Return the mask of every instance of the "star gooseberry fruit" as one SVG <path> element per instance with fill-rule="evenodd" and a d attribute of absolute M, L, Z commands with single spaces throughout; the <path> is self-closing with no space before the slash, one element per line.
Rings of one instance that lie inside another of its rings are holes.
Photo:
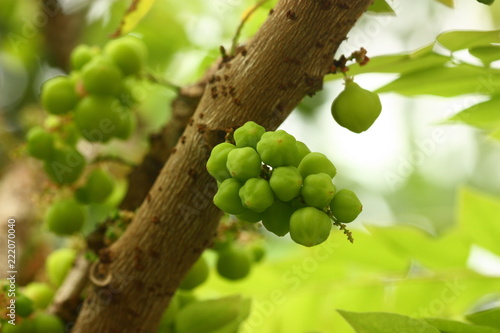
<path fill-rule="evenodd" d="M 374 122 L 380 114 L 382 108 L 380 100 L 377 94 L 368 90 L 362 88 L 350 79 L 346 79 L 345 88 L 335 99 L 332 104 L 331 109 L 333 117 L 338 124 L 356 133 L 360 133 L 367 130 Z"/>

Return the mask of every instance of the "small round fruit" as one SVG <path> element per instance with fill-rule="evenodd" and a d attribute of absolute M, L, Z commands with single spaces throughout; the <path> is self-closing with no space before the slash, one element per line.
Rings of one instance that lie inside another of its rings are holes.
<path fill-rule="evenodd" d="M 223 251 L 219 252 L 216 266 L 218 271 L 219 275 L 227 279 L 232 280 L 237 280 L 242 279 L 248 275 L 251 269 L 252 259 L 251 255 L 247 249 L 236 246 L 230 246 Z"/>
<path fill-rule="evenodd" d="M 235 130 L 233 135 L 236 145 L 236 147 L 240 148 L 245 147 L 250 147 L 256 149 L 256 146 L 261 137 L 265 132 L 265 128 L 252 121 L 248 121 L 242 126 Z"/>
<path fill-rule="evenodd" d="M 298 169 L 303 178 L 307 177 L 308 175 L 320 173 L 327 173 L 332 179 L 336 174 L 336 168 L 332 162 L 323 154 L 316 152 L 312 152 L 304 156 L 299 165 Z"/>
<path fill-rule="evenodd" d="M 25 295 L 23 294 L 17 294 L 15 301 L 16 314 L 17 314 L 22 317 L 26 317 L 30 315 L 34 310 L 34 308 L 32 300 Z"/>
<path fill-rule="evenodd" d="M 227 156 L 227 161 L 226 165 L 229 172 L 232 177 L 237 179 L 241 181 L 245 181 L 248 179 L 257 177 L 260 175 L 262 162 L 258 153 L 252 148 L 248 147 L 242 148 L 237 148 L 230 151 Z"/>
<path fill-rule="evenodd" d="M 280 201 L 275 201 L 272 206 L 267 209 L 263 214 L 262 222 L 266 229 L 280 237 L 285 235 L 289 232 L 290 228 L 290 220 L 293 213 L 294 209 L 288 205 Z"/>
<path fill-rule="evenodd" d="M 262 261 L 266 254 L 266 251 L 264 245 L 259 242 L 259 243 L 252 244 L 250 250 L 251 248 L 252 258 L 253 256 L 253 261 L 257 263 Z"/>
<path fill-rule="evenodd" d="M 74 48 L 70 56 L 70 60 L 72 69 L 76 70 L 80 70 L 85 65 L 92 60 L 94 56 L 98 54 L 98 49 L 82 44 Z"/>
<path fill-rule="evenodd" d="M 223 142 L 215 146 L 212 150 L 209 158 L 206 165 L 207 170 L 217 181 L 222 182 L 227 179 L 231 177 L 231 176 L 226 166 L 227 162 L 227 157 L 230 151 L 236 148 L 235 146 L 227 142 Z"/>
<path fill-rule="evenodd" d="M 109 41 L 106 45 L 104 51 L 121 70 L 125 76 L 129 75 L 136 74 L 145 66 L 147 55 L 147 47 L 141 39 L 131 36 L 125 36 L 118 39 Z"/>
<path fill-rule="evenodd" d="M 241 213 L 245 210 L 242 204 L 241 200 L 239 196 L 239 192 L 242 186 L 235 178 L 230 178 L 223 181 L 220 185 L 216 194 L 213 199 L 215 205 L 228 214 L 232 214 L 236 215 Z"/>
<path fill-rule="evenodd" d="M 491 5 L 493 4 L 495 0 L 476 0 L 480 3 L 487 5 Z"/>
<path fill-rule="evenodd" d="M 33 319 L 33 323 L 34 329 L 33 333 L 64 333 L 66 332 L 63 321 L 58 317 L 54 315 L 46 313 L 38 313 Z"/>
<path fill-rule="evenodd" d="M 74 109 L 78 102 L 78 98 L 73 80 L 68 76 L 58 76 L 48 80 L 43 84 L 41 92 L 41 101 L 42 105 L 46 111 L 52 114 L 64 114 Z"/>
<path fill-rule="evenodd" d="M 120 90 L 123 78 L 123 76 L 119 68 L 111 61 L 107 58 L 102 56 L 97 56 L 83 67 L 81 72 L 83 85 L 85 91 L 91 94 L 97 94 L 112 95 L 117 94 Z"/>
<path fill-rule="evenodd" d="M 45 160 L 49 159 L 52 155 L 54 150 L 54 136 L 40 127 L 34 127 L 28 132 L 27 137 L 27 150 L 30 155 L 38 159 Z"/>
<path fill-rule="evenodd" d="M 291 200 L 299 196 L 303 181 L 302 177 L 299 172 L 297 168 L 292 166 L 282 166 L 274 169 L 270 178 L 269 183 L 274 193 L 279 200 L 286 202 Z"/>
<path fill-rule="evenodd" d="M 101 203 L 105 201 L 113 191 L 115 182 L 112 176 L 107 172 L 101 169 L 94 169 L 89 175 L 85 187 L 86 197 L 89 202 L 97 203 Z"/>
<path fill-rule="evenodd" d="M 33 333 L 34 331 L 34 326 L 32 320 L 28 318 L 23 319 L 25 320 L 19 321 L 21 320 L 16 320 L 16 325 L 11 325 L 4 321 L 2 325 L 2 333 Z"/>
<path fill-rule="evenodd" d="M 306 144 L 300 141 L 297 141 L 296 144 L 298 151 L 298 153 L 292 164 L 293 166 L 298 167 L 298 166 L 304 157 L 311 152 L 309 148 L 308 148 Z"/>
<path fill-rule="evenodd" d="M 269 184 L 266 180 L 259 178 L 251 178 L 246 181 L 239 191 L 239 196 L 244 207 L 245 207 L 259 213 L 263 212 L 273 204 L 274 200 L 274 195 L 271 188 Z"/>
<path fill-rule="evenodd" d="M 279 130 L 274 132 L 267 132 L 263 134 L 260 140 L 257 144 L 257 150 L 260 155 L 263 162 L 273 167 L 273 168 L 281 166 L 292 165 L 297 158 L 298 153 L 298 149 L 296 144 L 296 140 L 293 136 L 282 130 Z"/>
<path fill-rule="evenodd" d="M 330 208 L 335 218 L 340 222 L 346 223 L 354 221 L 359 214 L 361 213 L 362 209 L 362 205 L 360 201 L 354 192 L 350 190 L 346 189 L 342 189 L 334 196 L 330 204 Z"/>
<path fill-rule="evenodd" d="M 195 288 L 200 285 L 207 280 L 209 273 L 209 267 L 207 261 L 202 255 L 194 264 L 188 272 L 180 284 L 180 289 L 187 290 L 191 290 Z"/>
<path fill-rule="evenodd" d="M 325 241 L 329 237 L 331 229 L 332 223 L 330 219 L 326 213 L 313 207 L 307 207 L 296 210 L 292 215 L 290 221 L 290 235 L 293 241 L 299 244 L 309 247 L 317 245 Z"/>
<path fill-rule="evenodd" d="M 45 269 L 47 276 L 49 280 L 54 286 L 58 287 L 62 284 L 71 268 L 72 267 L 78 253 L 74 249 L 68 248 L 62 248 L 54 251 L 49 254 L 46 260 L 45 265 Z"/>
<path fill-rule="evenodd" d="M 51 304 L 53 298 L 55 293 L 54 289 L 46 283 L 38 282 L 32 282 L 24 287 L 23 292 L 26 296 L 30 298 L 33 302 L 34 307 L 38 309 L 44 309 Z"/>
<path fill-rule="evenodd" d="M 86 219 L 87 212 L 85 207 L 81 205 L 72 199 L 66 199 L 54 203 L 49 207 L 45 215 L 45 222 L 50 231 L 51 231 L 60 236 L 69 235 L 80 231 Z"/>
<path fill-rule="evenodd" d="M 132 111 L 128 112 L 124 110 L 124 112 L 121 116 L 120 123 L 118 123 L 116 130 L 114 134 L 116 138 L 123 140 L 127 140 L 135 130 L 136 126 L 136 119 Z"/>
<path fill-rule="evenodd" d="M 122 121 L 123 112 L 128 112 L 120 104 L 118 100 L 110 96 L 90 95 L 81 100 L 76 110 L 74 120 L 83 137 L 90 142 L 106 142 L 117 135 Z"/>
<path fill-rule="evenodd" d="M 258 213 L 249 209 L 245 208 L 245 210 L 241 213 L 235 216 L 240 220 L 252 223 L 254 223 L 258 222 L 262 220 L 262 214 L 260 213 Z"/>
<path fill-rule="evenodd" d="M 337 123 L 355 133 L 360 133 L 367 130 L 375 121 L 381 113 L 382 106 L 379 98 L 377 94 L 368 90 L 363 89 L 357 84 L 351 80 L 346 81 L 344 90 L 336 97 L 332 104 L 331 108 L 332 114 Z"/>
<path fill-rule="evenodd" d="M 324 173 L 320 173 L 316 174 L 312 174 L 308 176 L 304 179 L 304 184 L 301 191 L 301 195 L 307 205 L 321 209 L 326 207 L 330 202 L 333 198 L 335 193 L 335 188 L 329 175 Z"/>
<path fill-rule="evenodd" d="M 74 183 L 78 179 L 86 165 L 85 158 L 74 148 L 68 146 L 55 149 L 49 159 L 45 160 L 44 169 L 49 178 L 56 183 L 61 185 Z"/>

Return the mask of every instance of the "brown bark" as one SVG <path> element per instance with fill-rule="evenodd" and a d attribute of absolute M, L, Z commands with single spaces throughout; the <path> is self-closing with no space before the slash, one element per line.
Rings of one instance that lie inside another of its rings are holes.
<path fill-rule="evenodd" d="M 185 273 L 201 253 L 212 241 L 221 213 L 211 202 L 217 186 L 204 167 L 212 146 L 223 140 L 224 130 L 241 125 L 248 120 L 254 120 L 270 130 L 276 128 L 306 94 L 312 94 L 321 88 L 323 76 L 328 72 L 334 53 L 361 14 L 367 9 L 372 0 L 281 0 L 257 34 L 239 54 L 222 65 L 210 81 L 190 124 L 185 131 L 125 234 L 101 255 L 101 269 L 111 275 L 111 282 L 106 286 L 96 287 L 88 296 L 73 331 L 77 333 L 88 332 L 124 333 L 131 332 L 154 332 L 162 313 Z"/>

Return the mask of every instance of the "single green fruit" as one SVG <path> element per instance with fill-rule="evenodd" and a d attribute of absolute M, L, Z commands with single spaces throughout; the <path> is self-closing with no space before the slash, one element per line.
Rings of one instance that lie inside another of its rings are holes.
<path fill-rule="evenodd" d="M 362 209 L 362 205 L 360 201 L 354 192 L 350 190 L 346 189 L 342 189 L 334 196 L 330 203 L 330 208 L 335 218 L 340 222 L 346 223 L 354 221 L 359 214 L 361 213 Z"/>
<path fill-rule="evenodd" d="M 337 123 L 355 133 L 360 133 L 367 130 L 375 121 L 381 112 L 382 106 L 379 98 L 376 93 L 364 89 L 352 81 L 347 81 L 345 85 L 345 89 L 336 97 L 332 104 L 331 108 L 332 114 Z"/>
<path fill-rule="evenodd" d="M 85 65 L 92 60 L 94 56 L 96 56 L 99 52 L 97 48 L 91 47 L 87 45 L 81 44 L 74 48 L 70 56 L 70 60 L 72 69 L 76 70 L 80 70 Z"/>
<path fill-rule="evenodd" d="M 259 213 L 263 212 L 273 204 L 274 200 L 274 195 L 271 188 L 269 184 L 266 180 L 259 178 L 251 178 L 246 181 L 239 191 L 239 196 L 244 207 L 245 207 Z"/>
<path fill-rule="evenodd" d="M 266 252 L 266 250 L 263 244 L 259 242 L 260 243 L 256 243 L 252 244 L 250 249 L 253 257 L 253 261 L 257 263 L 262 261 L 265 256 Z"/>
<path fill-rule="evenodd" d="M 317 245 L 325 241 L 329 237 L 331 229 L 332 222 L 326 213 L 313 207 L 300 208 L 292 214 L 290 221 L 290 235 L 293 241 L 299 244 L 309 247 Z"/>
<path fill-rule="evenodd" d="M 45 269 L 47 276 L 49 280 L 54 286 L 59 287 L 63 282 L 71 268 L 72 267 L 78 253 L 74 249 L 66 248 L 61 248 L 50 253 L 47 258 L 45 264 Z"/>
<path fill-rule="evenodd" d="M 44 309 L 51 304 L 53 298 L 55 293 L 54 289 L 46 283 L 38 282 L 32 282 L 24 287 L 23 292 L 26 296 L 32 300 L 35 308 L 40 309 Z"/>
<path fill-rule="evenodd" d="M 298 169 L 303 178 L 306 178 L 308 175 L 320 173 L 324 173 L 328 174 L 332 178 L 334 178 L 336 174 L 336 168 L 332 162 L 323 154 L 316 152 L 311 152 L 304 157 L 299 164 Z"/>
<path fill-rule="evenodd" d="M 272 206 L 267 209 L 263 214 L 262 222 L 266 229 L 280 237 L 285 235 L 289 232 L 290 228 L 290 220 L 294 210 L 292 207 L 280 201 L 275 201 Z"/>
<path fill-rule="evenodd" d="M 114 179 L 108 172 L 101 169 L 95 169 L 90 172 L 85 185 L 86 199 L 91 203 L 101 203 L 105 201 L 113 191 L 115 183 Z"/>
<path fill-rule="evenodd" d="M 242 148 L 237 148 L 230 151 L 227 156 L 227 161 L 226 165 L 229 172 L 232 177 L 237 179 L 241 181 L 245 181 L 251 178 L 259 177 L 261 170 L 262 162 L 258 153 L 252 148 L 248 147 Z"/>
<path fill-rule="evenodd" d="M 182 281 L 180 285 L 180 289 L 187 290 L 191 290 L 195 288 L 200 285 L 207 280 L 209 273 L 209 267 L 207 262 L 205 258 L 201 256 L 190 269 L 187 274 Z"/>
<path fill-rule="evenodd" d="M 86 219 L 87 212 L 85 207 L 81 205 L 76 201 L 72 199 L 66 199 L 53 203 L 48 209 L 45 215 L 45 222 L 50 231 L 51 231 L 60 236 L 69 235 L 80 231 Z"/>
<path fill-rule="evenodd" d="M 26 145 L 29 155 L 33 157 L 38 159 L 45 160 L 50 159 L 54 151 L 54 136 L 40 127 L 33 127 L 27 134 L 27 145 Z"/>
<path fill-rule="evenodd" d="M 237 280 L 242 279 L 248 275 L 251 269 L 252 257 L 248 250 L 244 248 L 237 246 L 231 246 L 219 252 L 216 267 L 219 275 L 227 279 L 232 280 Z"/>
<path fill-rule="evenodd" d="M 48 80 L 43 84 L 41 92 L 41 101 L 42 105 L 46 111 L 52 114 L 64 114 L 74 109 L 78 102 L 78 98 L 73 80 L 68 76 L 57 76 Z"/>
<path fill-rule="evenodd" d="M 54 315 L 45 313 L 38 313 L 33 319 L 34 330 L 33 333 L 64 333 L 66 332 L 64 324 L 62 320 L 58 317 Z"/>
<path fill-rule="evenodd" d="M 304 184 L 301 191 L 301 195 L 307 205 L 321 209 L 326 207 L 330 202 L 333 198 L 335 193 L 335 188 L 329 175 L 324 173 L 320 173 L 308 175 L 304 180 Z"/>
<path fill-rule="evenodd" d="M 125 36 L 118 39 L 112 40 L 107 43 L 104 49 L 104 51 L 121 70 L 125 76 L 136 74 L 145 66 L 147 55 L 147 47 L 141 39 L 131 36 Z"/>
<path fill-rule="evenodd" d="M 220 185 L 216 194 L 213 199 L 214 204 L 219 208 L 228 214 L 232 214 L 236 215 L 241 213 L 245 210 L 240 199 L 239 192 L 242 186 L 235 178 L 230 178 L 223 181 Z"/>
<path fill-rule="evenodd" d="M 117 94 L 120 90 L 123 77 L 122 73 L 118 67 L 109 59 L 103 56 L 97 56 L 89 62 L 82 68 L 81 77 L 86 92 L 90 94 L 95 94 L 112 95 Z"/>
<path fill-rule="evenodd" d="M 262 220 L 262 214 L 251 210 L 246 208 L 245 209 L 242 213 L 241 213 L 235 216 L 240 220 L 252 223 L 254 223 L 258 222 Z"/>
<path fill-rule="evenodd" d="M 78 179 L 86 165 L 85 158 L 74 148 L 67 146 L 55 149 L 49 159 L 45 160 L 44 167 L 45 172 L 51 180 L 60 185 L 71 184 L 75 182 Z"/>
<path fill-rule="evenodd" d="M 282 166 L 274 169 L 270 178 L 269 183 L 274 193 L 278 199 L 285 202 L 293 199 L 299 196 L 303 181 L 302 177 L 300 173 L 296 167 L 290 166 Z"/>
<path fill-rule="evenodd" d="M 134 113 L 129 110 L 124 110 L 120 118 L 120 121 L 117 126 L 116 130 L 114 134 L 116 138 L 123 140 L 127 140 L 135 130 L 137 121 L 135 116 Z"/>
<path fill-rule="evenodd" d="M 257 144 L 261 137 L 265 132 L 265 128 L 252 121 L 248 121 L 242 126 L 235 130 L 233 135 L 237 148 L 250 147 L 256 149 Z"/>
<path fill-rule="evenodd" d="M 480 3 L 487 5 L 491 5 L 493 4 L 495 0 L 476 0 Z"/>
<path fill-rule="evenodd" d="M 283 130 L 279 130 L 274 132 L 270 131 L 263 134 L 260 140 L 257 144 L 257 150 L 260 155 L 263 162 L 273 167 L 273 168 L 281 166 L 292 165 L 297 160 L 298 150 L 296 143 L 296 139 L 294 137 Z"/>
<path fill-rule="evenodd" d="M 23 321 L 19 320 L 16 319 L 16 325 L 12 325 L 7 322 L 4 321 L 2 325 L 2 333 L 33 333 L 35 328 L 31 319 L 25 318 L 27 319 L 21 320 Z"/>
<path fill-rule="evenodd" d="M 15 301 L 16 314 L 22 317 L 26 317 L 30 315 L 34 310 L 34 305 L 31 299 L 26 296 L 27 295 L 21 294 L 17 294 Z"/>
<path fill-rule="evenodd" d="M 308 148 L 306 144 L 300 141 L 297 141 L 296 144 L 298 151 L 298 153 L 292 164 L 293 166 L 298 167 L 298 166 L 304 157 L 311 152 L 309 148 Z"/>
<path fill-rule="evenodd" d="M 125 120 L 123 116 L 125 112 L 130 112 L 122 106 L 118 100 L 110 96 L 90 95 L 81 100 L 76 110 L 74 120 L 83 137 L 90 142 L 106 142 L 121 132 L 120 127 Z"/>
<path fill-rule="evenodd" d="M 207 170 L 217 181 L 222 182 L 227 179 L 231 177 L 231 176 L 226 166 L 227 162 L 227 157 L 230 151 L 234 150 L 236 147 L 230 143 L 224 142 L 215 146 L 212 150 L 209 158 L 206 165 Z"/>

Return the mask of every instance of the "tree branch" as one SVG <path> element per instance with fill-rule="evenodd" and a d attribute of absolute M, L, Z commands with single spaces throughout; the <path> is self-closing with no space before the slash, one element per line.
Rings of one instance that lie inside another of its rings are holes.
<path fill-rule="evenodd" d="M 368 8 L 373 0 L 281 0 L 246 48 L 229 61 L 222 64 L 210 81 L 195 113 L 153 186 L 124 235 L 105 251 L 101 252 L 101 268 L 108 271 L 112 278 L 107 286 L 94 288 L 88 295 L 73 332 L 154 332 L 163 312 L 185 273 L 213 239 L 221 212 L 212 202 L 217 183 L 206 173 L 205 164 L 211 148 L 223 140 L 226 128 L 234 128 L 249 120 L 254 120 L 268 129 L 275 129 L 306 94 L 312 95 L 322 87 L 322 79 L 331 66 L 334 53 L 361 14 Z"/>

